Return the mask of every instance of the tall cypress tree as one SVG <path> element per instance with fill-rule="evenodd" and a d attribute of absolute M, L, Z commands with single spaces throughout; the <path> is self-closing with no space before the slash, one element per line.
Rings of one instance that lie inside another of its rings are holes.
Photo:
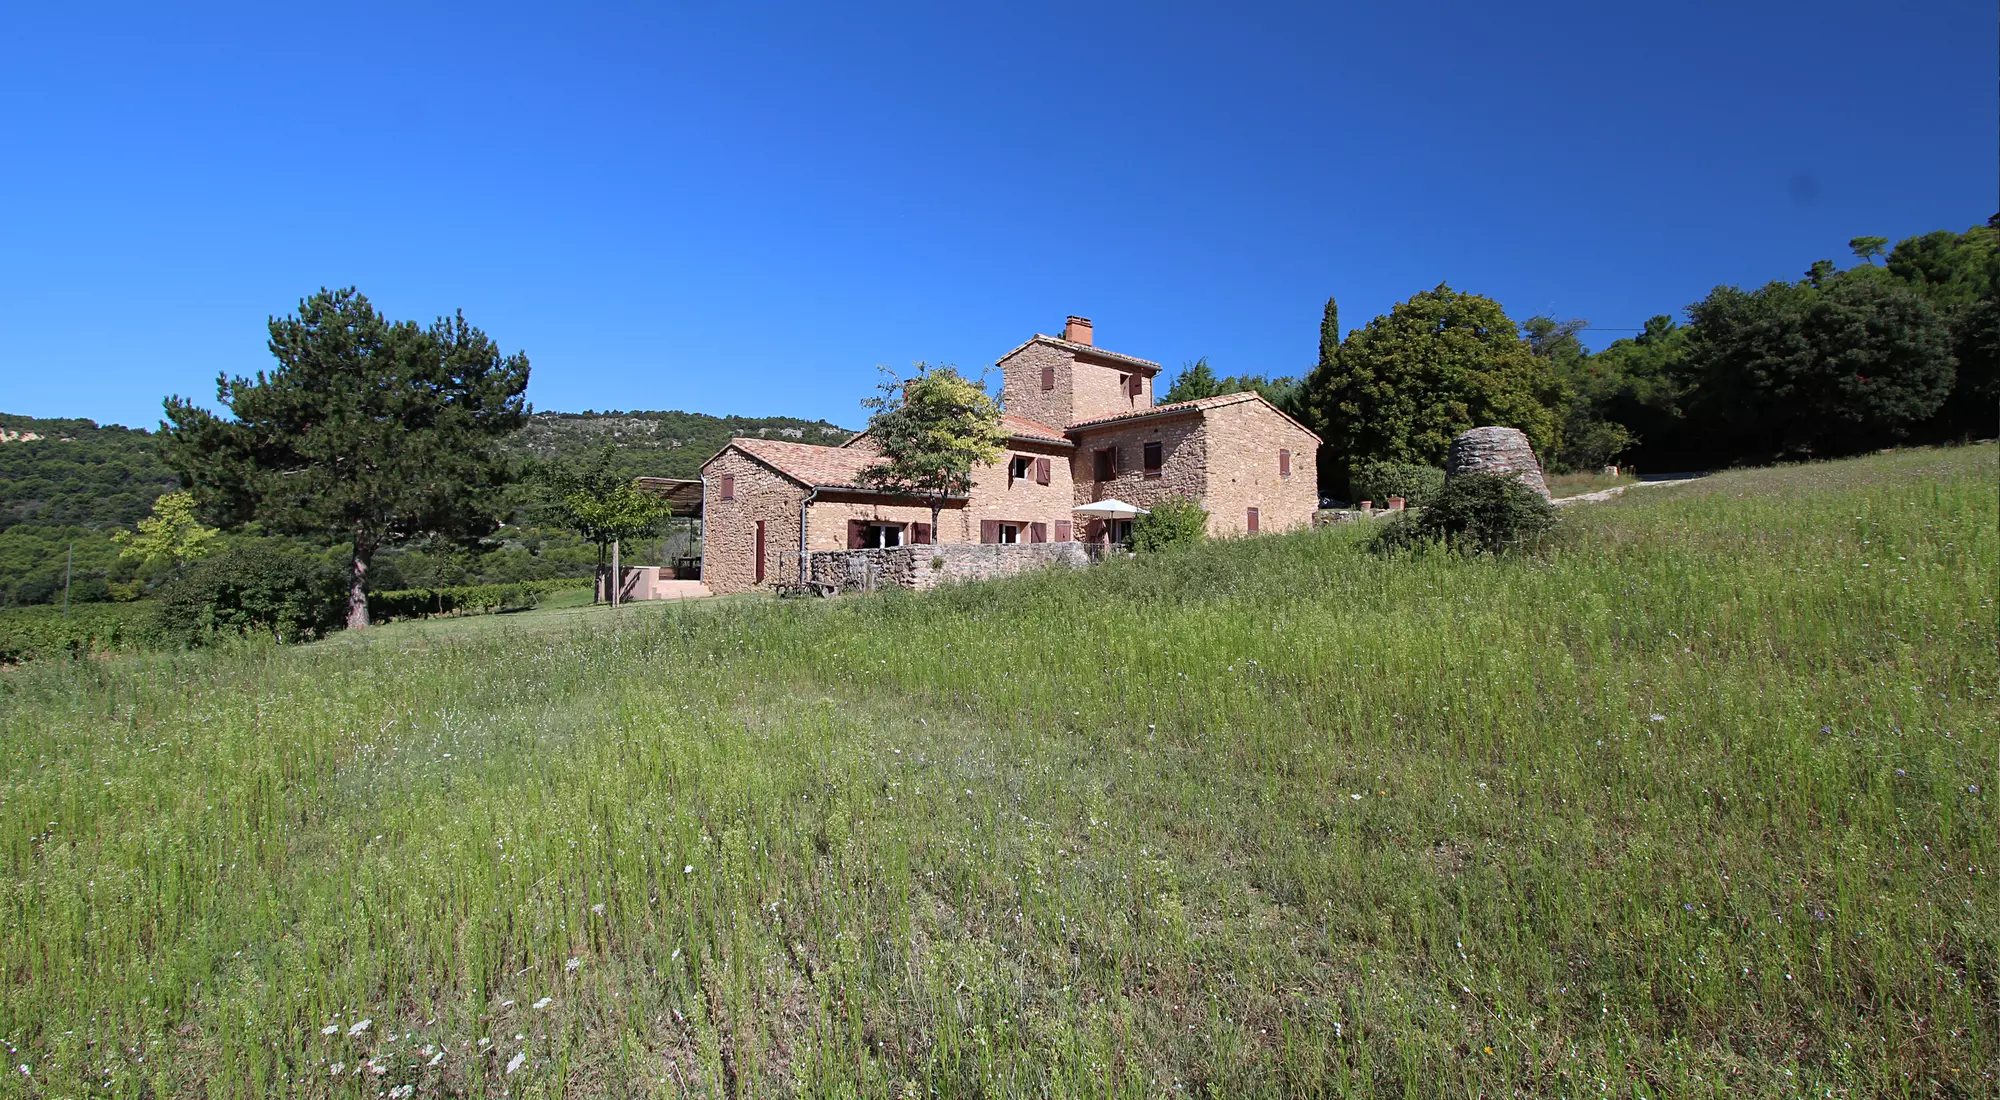
<path fill-rule="evenodd" d="M 1337 360 L 1341 341 L 1337 303 L 1333 297 L 1329 297 L 1324 306 L 1320 334 L 1318 367 L 1320 371 L 1327 371 L 1332 369 Z"/>

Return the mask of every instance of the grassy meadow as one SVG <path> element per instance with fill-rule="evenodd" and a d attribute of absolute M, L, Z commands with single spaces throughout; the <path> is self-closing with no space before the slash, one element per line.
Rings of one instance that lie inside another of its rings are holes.
<path fill-rule="evenodd" d="M 1561 544 L 1537 560 L 1371 555 L 1358 524 L 910 596 L 565 609 L 394 626 L 313 646 L 29 664 L 0 674 L 0 1095 L 143 1096 L 1990 1096 L 2000 1092 L 2000 705 L 1996 700 L 1997 450 L 1988 445 L 1729 474 L 1568 510 Z"/>

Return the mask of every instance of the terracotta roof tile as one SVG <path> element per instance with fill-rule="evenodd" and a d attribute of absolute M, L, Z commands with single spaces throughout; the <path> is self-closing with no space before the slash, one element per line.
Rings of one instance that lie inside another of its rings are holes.
<path fill-rule="evenodd" d="M 1070 432 L 1139 420 L 1155 416 L 1200 412 L 1250 401 L 1261 401 L 1279 415 L 1317 440 L 1323 441 L 1320 436 L 1255 391 L 1238 392 L 1155 406 L 1150 409 L 1081 421 L 1069 425 Z"/>
<path fill-rule="evenodd" d="M 1008 414 L 1002 414 L 1002 425 L 1010 437 L 1059 443 L 1069 443 L 1062 430 L 1033 420 Z"/>
<path fill-rule="evenodd" d="M 1160 363 L 1110 351 L 1094 345 L 1079 343 L 1043 334 L 1036 334 L 996 360 L 997 366 L 1034 343 L 1041 343 L 1087 356 L 1130 365 L 1149 373 L 1157 373 L 1161 368 Z"/>
<path fill-rule="evenodd" d="M 750 437 L 737 437 L 729 444 L 810 487 L 860 487 L 858 477 L 860 471 L 875 463 L 879 456 L 879 450 L 866 441 L 835 447 Z"/>

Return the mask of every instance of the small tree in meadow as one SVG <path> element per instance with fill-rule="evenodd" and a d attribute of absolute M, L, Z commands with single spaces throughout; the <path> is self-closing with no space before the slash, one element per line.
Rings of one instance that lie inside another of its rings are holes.
<path fill-rule="evenodd" d="M 1374 547 L 1380 551 L 1436 543 L 1464 553 L 1499 554 L 1530 545 L 1556 527 L 1558 517 L 1552 504 L 1510 474 L 1467 473 L 1451 479 L 1420 512 L 1401 514 L 1389 520 L 1374 538 Z"/>
<path fill-rule="evenodd" d="M 934 533 L 942 507 L 950 498 L 966 496 L 972 485 L 972 470 L 1000 458 L 1006 438 L 999 405 L 980 382 L 964 378 L 953 365 L 931 366 L 919 361 L 912 377 L 905 379 L 886 368 L 880 396 L 863 401 L 864 406 L 873 409 L 866 434 L 881 450 L 881 460 L 859 472 L 861 484 L 886 492 L 922 499 L 929 505 Z"/>
<path fill-rule="evenodd" d="M 120 559 L 136 561 L 141 567 L 163 561 L 170 569 L 201 559 L 213 548 L 212 541 L 221 533 L 217 529 L 204 526 L 196 518 L 196 502 L 192 492 L 178 491 L 162 495 L 154 502 L 151 515 L 138 521 L 136 533 L 121 531 L 112 535 L 112 541 L 122 547 Z"/>
<path fill-rule="evenodd" d="M 539 477 L 548 493 L 547 509 L 554 523 L 572 529 L 597 547 L 596 573 L 599 591 L 614 591 L 604 586 L 608 553 L 614 543 L 656 535 L 672 512 L 665 500 L 639 490 L 632 479 L 614 471 L 615 446 L 606 442 L 595 456 L 581 463 L 544 467 Z M 622 584 L 622 578 L 612 578 L 611 585 Z"/>
<path fill-rule="evenodd" d="M 1150 506 L 1148 514 L 1137 516 L 1133 523 L 1131 540 L 1133 549 L 1140 552 L 1154 552 L 1197 543 L 1206 536 L 1209 513 L 1197 502 L 1184 496 L 1172 495 Z"/>

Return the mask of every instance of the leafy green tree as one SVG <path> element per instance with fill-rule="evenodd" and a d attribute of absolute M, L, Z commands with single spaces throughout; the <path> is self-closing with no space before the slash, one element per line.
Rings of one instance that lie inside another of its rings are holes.
<path fill-rule="evenodd" d="M 1221 380 L 1216 377 L 1209 364 L 1206 356 L 1185 364 L 1167 391 L 1160 399 L 1160 403 L 1174 403 L 1199 399 L 1218 395 L 1226 391 L 1220 388 Z"/>
<path fill-rule="evenodd" d="M 1865 264 L 1877 257 L 1884 255 L 1889 241 L 1881 236 L 1860 236 L 1850 240 L 1849 245 L 1850 249 L 1857 259 Z"/>
<path fill-rule="evenodd" d="M 1560 320 L 1538 315 L 1522 323 L 1523 338 L 1533 353 L 1548 363 L 1561 382 L 1565 397 L 1559 447 L 1547 457 L 1554 468 L 1565 470 L 1597 468 L 1613 460 L 1634 442 L 1633 432 L 1607 414 L 1607 400 L 1612 391 L 1607 377 L 1594 367 L 1590 354 L 1578 335 L 1589 326 L 1583 319 Z"/>
<path fill-rule="evenodd" d="M 1895 441 L 1938 409 L 1951 389 L 1955 368 L 1946 319 L 1920 295 L 1889 280 L 1842 275 L 1818 286 L 1777 282 L 1751 292 L 1723 285 L 1688 309 L 1694 325 L 1687 354 L 1697 389 L 1690 397 L 1690 418 L 1719 430 L 1732 458 L 1851 454 Z"/>
<path fill-rule="evenodd" d="M 999 404 L 980 382 L 965 379 L 954 366 L 917 363 L 913 375 L 905 379 L 886 368 L 880 396 L 864 400 L 863 406 L 873 410 L 866 434 L 881 451 L 881 459 L 859 474 L 861 483 L 885 492 L 922 499 L 929 505 L 934 533 L 943 504 L 970 491 L 974 468 L 999 460 L 1006 438 Z"/>
<path fill-rule="evenodd" d="M 556 525 L 572 529 L 596 547 L 598 591 L 615 591 L 606 585 L 609 552 L 614 543 L 656 535 L 672 512 L 665 500 L 637 489 L 632 478 L 619 472 L 615 445 L 606 441 L 592 458 L 582 462 L 544 466 L 540 476 L 548 492 L 550 517 Z M 612 585 L 622 583 L 622 578 L 612 578 Z"/>
<path fill-rule="evenodd" d="M 429 327 L 385 319 L 353 288 L 319 292 L 301 302 L 297 315 L 269 321 L 269 347 L 279 366 L 253 379 L 219 377 L 216 396 L 232 416 L 225 420 L 177 396 L 166 399 L 163 449 L 169 464 L 210 514 L 236 525 L 253 519 L 272 531 L 343 539 L 350 546 L 345 623 L 352 629 L 368 626 L 368 568 L 383 545 L 417 536 L 471 537 L 494 529 L 498 494 L 513 471 L 496 444 L 525 423 L 529 364 L 524 354 L 503 355 L 491 339 L 456 314 Z"/>
<path fill-rule="evenodd" d="M 1369 500 L 1379 507 L 1385 507 L 1391 497 L 1402 497 L 1409 508 L 1422 508 L 1441 491 L 1446 481 L 1442 468 L 1411 463 L 1372 461 L 1359 465 L 1352 478 L 1352 490 L 1355 500 Z"/>
<path fill-rule="evenodd" d="M 1541 455 L 1552 453 L 1559 442 L 1564 388 L 1551 365 L 1536 355 L 1496 301 L 1441 285 L 1419 294 L 1348 335 L 1331 364 L 1322 364 L 1306 382 L 1303 402 L 1323 438 L 1321 483 L 1346 496 L 1354 465 L 1372 459 L 1442 465 L 1454 435 L 1475 426 L 1500 425 L 1522 429 Z"/>
<path fill-rule="evenodd" d="M 1242 392 L 1256 392 L 1290 415 L 1297 416 L 1297 395 L 1301 381 L 1293 377 L 1272 377 L 1256 374 L 1216 377 L 1205 356 L 1185 366 L 1159 402 L 1172 403 Z"/>
<path fill-rule="evenodd" d="M 212 542 L 221 533 L 216 529 L 203 526 L 197 518 L 195 496 L 185 490 L 161 495 L 154 503 L 151 516 L 138 520 L 136 532 L 118 532 L 112 535 L 113 542 L 123 547 L 120 558 L 137 561 L 142 566 L 158 563 L 174 568 L 200 559 L 213 549 Z"/>
<path fill-rule="evenodd" d="M 1206 537 L 1209 514 L 1198 502 L 1176 493 L 1149 505 L 1147 514 L 1138 516 L 1133 522 L 1131 540 L 1132 549 L 1141 552 L 1156 552 L 1177 546 L 1192 545 Z"/>

